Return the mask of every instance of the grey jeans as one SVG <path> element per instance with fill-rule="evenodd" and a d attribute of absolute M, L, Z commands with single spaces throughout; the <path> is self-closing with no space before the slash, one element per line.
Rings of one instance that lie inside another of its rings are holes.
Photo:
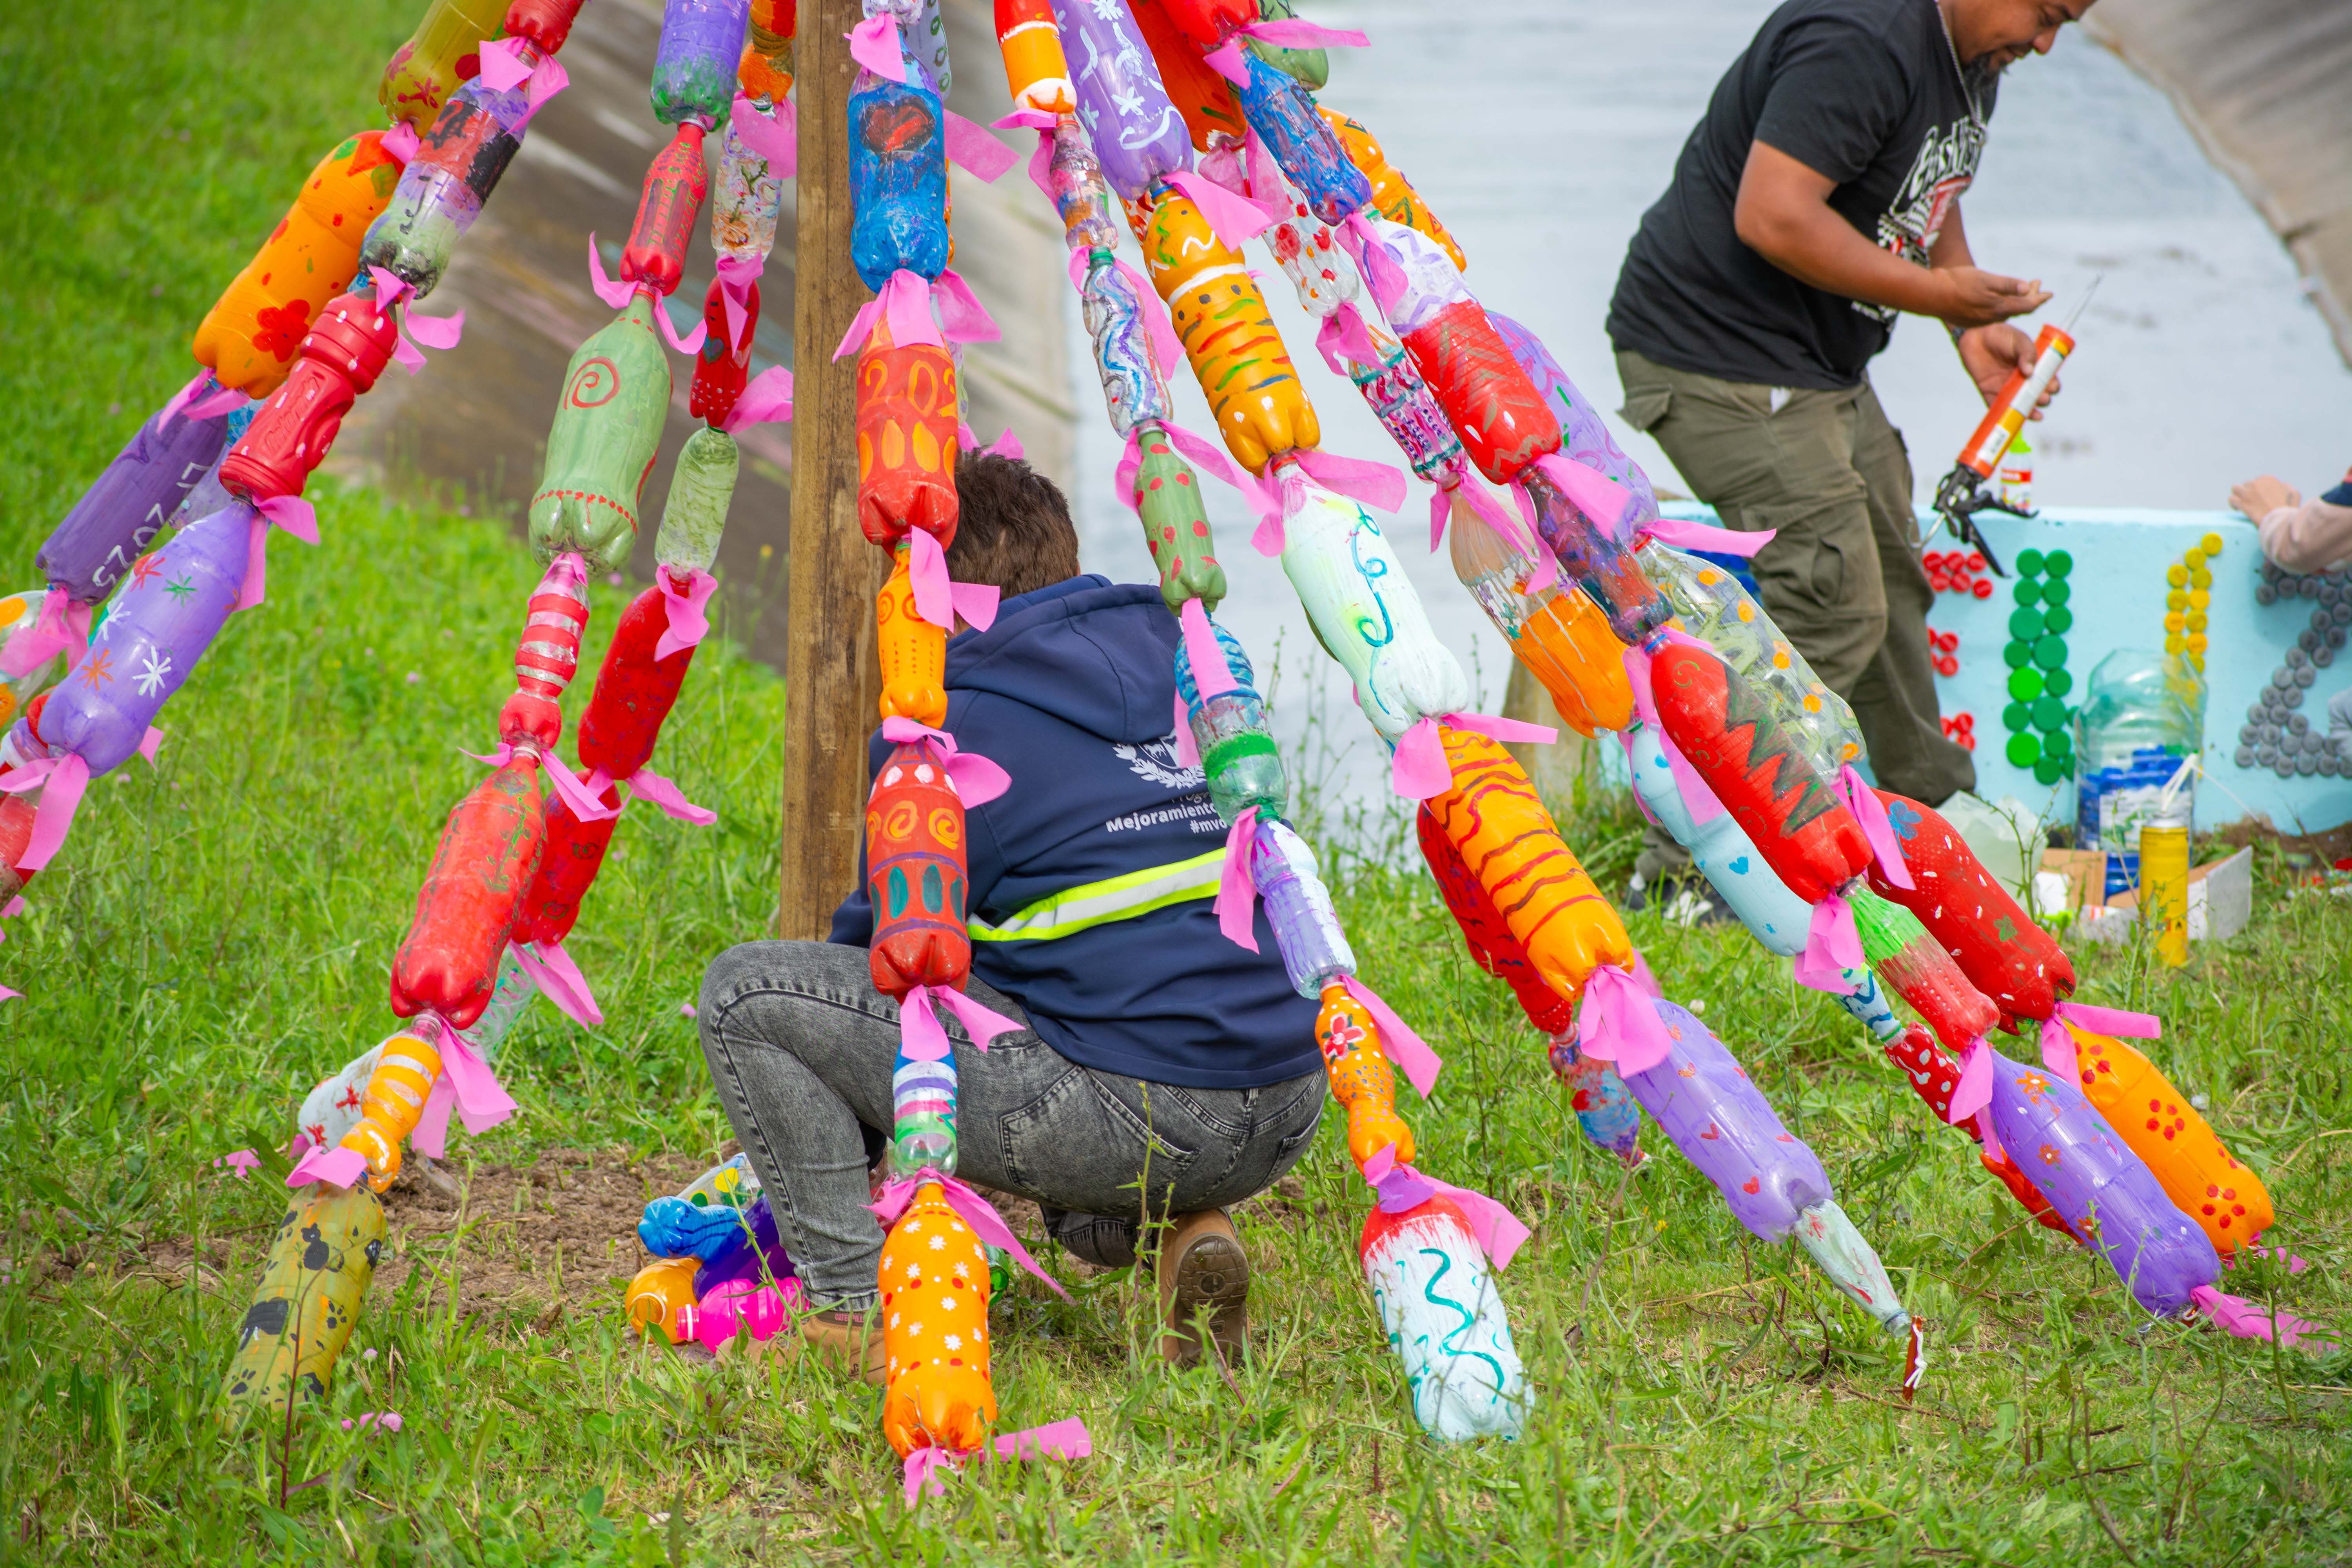
<path fill-rule="evenodd" d="M 944 1018 L 958 1069 L 959 1175 L 967 1182 L 1037 1201 L 1055 1238 L 1083 1260 L 1114 1268 L 1133 1261 L 1141 1227 L 1172 1215 L 1234 1204 L 1267 1188 L 1303 1155 L 1316 1131 L 1326 1089 L 1320 1071 L 1259 1089 L 1205 1089 L 1151 1083 L 1074 1064 L 1026 1027 L 980 1051 L 952 1016 Z M 773 940 L 732 947 L 709 967 L 701 992 L 698 1027 L 721 1102 L 764 1187 L 785 1247 L 818 1306 L 862 1310 L 873 1304 L 883 1231 L 869 1210 L 869 1171 L 893 1120 L 892 1075 L 899 1037 L 898 1004 L 874 990 L 865 948 Z M 967 993 L 993 1010 L 1026 1023 L 1019 1005 L 975 979 Z"/>

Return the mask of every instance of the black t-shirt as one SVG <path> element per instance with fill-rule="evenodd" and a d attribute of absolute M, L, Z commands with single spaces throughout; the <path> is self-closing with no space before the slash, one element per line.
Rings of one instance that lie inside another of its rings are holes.
<path fill-rule="evenodd" d="M 1829 390 L 1854 385 L 1888 340 L 1895 312 L 1812 288 L 1777 268 L 1737 237 L 1733 207 L 1752 142 L 1759 140 L 1838 183 L 1829 205 L 1876 244 L 1921 266 L 1948 211 L 1976 173 L 1995 90 L 1990 72 L 1970 73 L 1966 89 L 1935 0 L 1790 0 L 1775 11 L 1724 77 L 1678 159 L 1672 185 L 1645 215 L 1629 249 L 1607 320 L 1612 342 L 1671 367 L 1738 382 Z"/>

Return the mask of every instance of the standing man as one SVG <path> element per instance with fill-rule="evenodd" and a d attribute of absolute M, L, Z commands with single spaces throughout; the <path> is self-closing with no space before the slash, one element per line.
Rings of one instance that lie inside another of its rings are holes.
<path fill-rule="evenodd" d="M 1629 248 L 1608 318 L 1631 424 L 1651 435 L 1727 528 L 1778 532 L 1753 562 L 1764 605 L 1825 682 L 1853 703 L 1880 784 L 1935 806 L 1976 783 L 1969 754 L 1942 735 L 1925 620 L 1933 595 L 1921 564 L 1909 459 L 1867 381 L 1867 363 L 1886 346 L 1898 311 L 1935 317 L 1951 331 L 1961 365 L 1989 403 L 2013 370 L 2032 365 L 2032 338 L 2005 321 L 2038 309 L 2050 297 L 2035 284 L 1978 269 L 1968 247 L 1958 200 L 1977 170 L 2000 70 L 2030 53 L 2044 53 L 2092 0 L 1787 0 L 1724 76 L 1679 157 L 1669 190 L 1646 214 Z M 1688 858 L 1655 828 L 1637 865 L 1636 888 L 1685 871 Z"/>

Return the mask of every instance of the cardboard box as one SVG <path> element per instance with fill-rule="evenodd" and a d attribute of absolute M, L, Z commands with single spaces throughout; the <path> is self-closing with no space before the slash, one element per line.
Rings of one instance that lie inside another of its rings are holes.
<path fill-rule="evenodd" d="M 2250 846 L 2223 859 L 2195 867 L 2189 874 L 2188 932 L 2190 941 L 2226 940 L 2241 932 L 2251 919 L 2252 851 Z M 2074 929 L 2105 943 L 2126 942 L 2138 918 L 2137 889 L 2126 889 L 2103 904 L 2084 904 Z M 2082 854 L 2074 851 L 2052 851 L 2045 853 L 2044 868 L 2054 856 Z"/>

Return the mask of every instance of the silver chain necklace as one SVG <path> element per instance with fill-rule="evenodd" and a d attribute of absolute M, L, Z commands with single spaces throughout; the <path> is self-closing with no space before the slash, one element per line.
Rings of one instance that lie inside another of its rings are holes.
<path fill-rule="evenodd" d="M 1969 84 L 1967 73 L 1958 57 L 1949 18 L 1937 0 L 1928 0 L 1937 14 L 1940 28 L 1948 47 L 1948 56 L 1950 61 L 1972 124 L 1981 131 L 1983 122 L 1979 99 Z"/>

